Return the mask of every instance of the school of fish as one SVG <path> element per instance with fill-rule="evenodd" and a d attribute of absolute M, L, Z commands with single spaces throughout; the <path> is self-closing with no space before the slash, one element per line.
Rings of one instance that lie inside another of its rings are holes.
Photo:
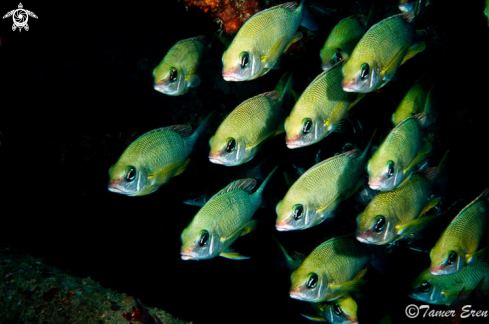
<path fill-rule="evenodd" d="M 392 121 L 393 129 L 382 134 L 382 142 L 375 134 L 368 134 L 370 141 L 363 148 L 355 148 L 319 161 L 289 184 L 284 197 L 275 203 L 276 231 L 308 230 L 333 217 L 344 201 L 366 190 L 374 193 L 356 218 L 356 230 L 347 235 L 325 239 L 307 256 L 294 260 L 278 242 L 290 266 L 290 298 L 312 303 L 313 314 L 302 315 L 313 321 L 328 321 L 332 323 L 358 323 L 357 304 L 358 293 L 368 282 L 368 273 L 376 258 L 375 248 L 393 248 L 397 245 L 414 241 L 428 231 L 437 233 L 432 226 L 440 220 L 439 207 L 447 177 L 449 157 L 446 153 L 439 165 L 428 167 L 426 161 L 433 153 L 432 127 L 437 121 L 436 85 L 433 76 L 428 73 L 419 77 L 400 102 L 393 105 L 392 116 L 377 116 Z M 229 113 L 209 138 L 208 162 L 228 167 L 246 164 L 276 136 L 284 138 L 286 148 L 297 150 L 329 139 L 329 135 L 344 127 L 351 110 L 362 109 L 362 98 L 386 86 L 400 69 L 429 46 L 417 33 L 416 22 L 430 2 L 399 0 L 398 7 L 401 12 L 372 22 L 372 17 L 361 13 L 341 19 L 331 31 L 318 55 L 318 68 L 323 70 L 296 99 L 290 112 L 284 104 L 284 97 L 294 93 L 291 74 L 285 74 L 276 88 L 247 99 L 236 107 L 228 107 Z M 489 294 L 489 249 L 480 245 L 489 221 L 489 189 L 486 189 L 456 215 L 443 231 L 429 253 L 430 265 L 411 283 L 409 296 L 423 302 L 450 306 L 457 300 L 473 298 L 473 291 Z M 279 174 L 277 165 L 263 181 L 250 178 L 236 179 L 204 202 L 186 228 L 181 231 L 181 260 L 204 260 L 219 256 L 236 260 L 249 259 L 230 246 L 240 237 L 253 231 L 258 224 L 253 216 L 262 203 L 262 195 L 270 180 Z M 314 33 L 319 26 L 303 1 L 287 2 L 258 12 L 245 22 L 222 55 L 222 76 L 225 81 L 251 81 L 262 77 L 275 68 L 282 54 L 303 38 L 303 27 Z M 171 125 L 149 131 L 132 142 L 109 170 L 108 191 L 129 196 L 141 196 L 151 194 L 183 172 L 190 163 L 194 146 L 210 127 L 211 113 L 194 132 L 188 125 Z M 200 71 L 206 58 L 207 36 L 196 36 L 176 43 L 153 70 L 154 89 L 166 95 L 182 96 L 201 84 Z M 485 16 L 489 17 L 489 0 L 486 0 Z"/>

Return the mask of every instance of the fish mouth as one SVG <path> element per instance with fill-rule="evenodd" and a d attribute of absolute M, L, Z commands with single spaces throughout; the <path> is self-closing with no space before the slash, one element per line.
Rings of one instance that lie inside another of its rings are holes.
<path fill-rule="evenodd" d="M 435 267 L 437 266 L 430 266 L 430 271 L 432 275 L 445 275 L 447 271 L 445 271 L 440 267 L 442 266 Z"/>
<path fill-rule="evenodd" d="M 116 193 L 120 193 L 125 194 L 125 193 L 126 192 L 121 189 L 115 186 L 108 186 L 108 191 Z"/>
<path fill-rule="evenodd" d="M 291 298 L 299 300 L 303 300 L 302 296 L 299 294 L 295 292 L 290 292 L 290 294 L 289 294 Z"/>
<path fill-rule="evenodd" d="M 181 259 L 184 260 L 195 260 L 195 259 L 192 255 L 188 254 L 181 253 Z"/>
<path fill-rule="evenodd" d="M 302 145 L 296 142 L 286 142 L 287 147 L 290 149 L 300 148 Z"/>
<path fill-rule="evenodd" d="M 276 229 L 279 231 L 289 231 L 294 229 L 293 227 L 287 224 L 276 224 Z"/>
<path fill-rule="evenodd" d="M 354 83 L 353 81 L 347 82 L 349 81 L 343 81 L 342 83 L 342 87 L 345 92 L 358 92 L 358 90 L 354 87 Z"/>
<path fill-rule="evenodd" d="M 223 79 L 226 81 L 241 81 L 241 79 L 236 76 L 233 71 L 223 71 L 222 74 Z"/>
<path fill-rule="evenodd" d="M 366 243 L 368 244 L 372 242 L 366 237 L 360 236 L 362 235 L 357 235 L 356 237 L 358 241 L 363 242 L 361 243 Z"/>
<path fill-rule="evenodd" d="M 211 162 L 216 164 L 220 164 L 224 165 L 224 161 L 223 161 L 220 159 L 216 157 L 213 157 L 209 156 L 210 163 Z"/>
<path fill-rule="evenodd" d="M 382 185 L 380 183 L 370 182 L 370 180 L 368 184 L 369 186 L 372 190 L 380 190 L 382 189 Z"/>

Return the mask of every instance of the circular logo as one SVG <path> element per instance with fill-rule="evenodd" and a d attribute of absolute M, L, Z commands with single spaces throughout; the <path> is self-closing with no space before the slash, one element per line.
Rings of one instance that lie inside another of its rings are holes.
<path fill-rule="evenodd" d="M 407 306 L 405 312 L 407 317 L 410 318 L 416 318 L 419 314 L 419 309 L 417 305 L 411 304 Z"/>

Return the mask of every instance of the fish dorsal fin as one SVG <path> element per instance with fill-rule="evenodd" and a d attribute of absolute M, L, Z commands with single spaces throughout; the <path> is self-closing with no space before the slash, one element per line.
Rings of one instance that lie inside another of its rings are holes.
<path fill-rule="evenodd" d="M 362 151 L 358 149 L 353 149 L 353 150 L 336 155 L 325 160 L 313 166 L 309 169 L 306 171 L 308 172 L 316 168 L 320 167 L 334 159 L 347 156 L 351 158 L 352 159 L 359 158 L 357 157 L 361 156 Z"/>
<path fill-rule="evenodd" d="M 421 175 L 425 178 L 430 182 L 431 182 L 435 181 L 438 177 L 439 175 L 439 171 L 437 167 L 431 167 L 417 172 L 417 174 Z"/>
<path fill-rule="evenodd" d="M 364 26 L 368 25 L 367 24 L 367 19 L 364 15 L 360 14 L 358 14 L 345 18 L 345 20 L 350 19 L 354 19 L 358 21 Z"/>
<path fill-rule="evenodd" d="M 279 100 L 280 98 L 280 93 L 279 95 L 278 91 L 271 91 L 269 92 L 263 93 L 259 95 L 258 94 L 255 98 L 267 97 L 273 100 Z"/>
<path fill-rule="evenodd" d="M 280 8 L 287 9 L 291 11 L 295 11 L 298 7 L 299 6 L 298 2 L 292 1 L 294 2 L 289 2 L 278 5 L 274 8 Z"/>
<path fill-rule="evenodd" d="M 187 42 L 194 41 L 198 41 L 205 45 L 207 44 L 207 37 L 203 35 L 199 35 L 201 36 L 198 36 L 186 39 L 181 40 L 176 43 L 177 44 Z"/>
<path fill-rule="evenodd" d="M 146 136 L 163 131 L 168 130 L 174 131 L 183 137 L 187 137 L 191 135 L 192 133 L 192 129 L 190 126 L 186 125 L 174 125 L 172 126 L 163 127 L 156 129 L 152 130 L 142 135 L 141 137 Z"/>
<path fill-rule="evenodd" d="M 414 21 L 415 16 L 414 12 L 406 12 L 408 13 L 403 13 L 395 16 L 398 16 L 405 20 L 406 22 L 411 23 Z"/>
<path fill-rule="evenodd" d="M 243 190 L 249 193 L 251 193 L 255 186 L 256 186 L 257 182 L 256 180 L 251 178 L 246 178 L 248 179 L 243 179 L 234 181 L 227 186 L 216 194 L 213 198 L 235 190 Z"/>

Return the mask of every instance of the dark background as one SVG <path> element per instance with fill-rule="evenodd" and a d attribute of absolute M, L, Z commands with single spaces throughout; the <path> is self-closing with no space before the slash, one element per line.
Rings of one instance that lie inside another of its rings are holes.
<path fill-rule="evenodd" d="M 325 159 L 347 147 L 364 148 L 375 128 L 379 130 L 373 144 L 378 145 L 391 128 L 390 117 L 401 99 L 415 80 L 429 70 L 436 76 L 438 118 L 434 127 L 435 149 L 429 165 L 436 165 L 446 150 L 450 150 L 450 180 L 442 204 L 443 220 L 428 231 L 422 240 L 414 243 L 417 248 L 429 250 L 443 229 L 459 210 L 488 187 L 487 152 L 488 28 L 483 12 L 484 0 L 459 2 L 435 1 L 417 21 L 417 28 L 426 30 L 427 49 L 401 67 L 393 80 L 378 92 L 367 95 L 351 113 L 356 132 L 351 127 L 343 134 L 333 134 L 318 144 L 298 150 L 287 150 L 282 134 L 267 143 L 256 158 L 243 166 L 227 168 L 207 161 L 209 134 L 198 143 L 187 171 L 147 197 L 129 197 L 107 192 L 108 170 L 130 143 L 140 135 L 155 128 L 177 124 L 190 124 L 195 127 L 214 109 L 218 112 L 210 131 L 215 130 L 222 118 L 244 100 L 260 93 L 272 90 L 285 70 L 294 70 L 294 88 L 299 94 L 320 71 L 319 51 L 329 32 L 339 19 L 358 13 L 368 14 L 373 1 L 313 1 L 336 11 L 332 14 L 314 12 L 320 27 L 317 32 L 307 32 L 300 48 L 285 55 L 285 69 L 273 71 L 251 82 L 227 83 L 221 77 L 221 57 L 224 47 L 219 41 L 212 42 L 202 66 L 202 85 L 181 97 L 169 97 L 153 90 L 151 72 L 172 45 L 184 38 L 205 34 L 210 40 L 219 27 L 210 16 L 195 8 L 185 9 L 183 4 L 173 0 L 153 2 L 139 1 L 125 7 L 121 2 L 23 2 L 24 8 L 33 11 L 40 19 L 29 18 L 30 31 L 11 31 L 12 18 L 0 20 L 0 137 L 1 203 L 0 243 L 32 254 L 81 277 L 89 276 L 103 285 L 139 298 L 145 304 L 161 308 L 181 319 L 198 323 L 309 322 L 299 314 L 308 312 L 306 303 L 293 300 L 288 295 L 290 280 L 283 256 L 272 239 L 274 234 L 288 249 L 308 253 L 326 238 L 355 231 L 355 217 L 364 206 L 357 195 L 341 206 L 335 219 L 305 231 L 282 233 L 276 232 L 274 207 L 287 190 L 282 172 L 296 174 L 292 165 L 306 169 L 314 164 L 316 156 Z M 249 176 L 261 179 L 279 162 L 281 166 L 265 191 L 264 206 L 254 215 L 260 222 L 256 231 L 238 240 L 233 246 L 251 259 L 239 262 L 222 258 L 197 262 L 180 260 L 180 235 L 199 208 L 183 204 L 184 200 L 203 194 L 212 195 L 232 181 Z M 408 304 L 423 304 L 407 297 L 410 281 L 429 265 L 429 256 L 402 245 L 387 255 L 380 272 L 373 268 L 366 274 L 369 281 L 358 301 L 360 321 L 377 321 L 389 315 L 395 323 L 405 319 L 404 310 Z M 376 21 L 397 13 L 396 1 L 376 1 Z M 1 1 L 1 16 L 19 6 L 17 1 Z M 284 109 L 290 112 L 293 102 Z"/>

